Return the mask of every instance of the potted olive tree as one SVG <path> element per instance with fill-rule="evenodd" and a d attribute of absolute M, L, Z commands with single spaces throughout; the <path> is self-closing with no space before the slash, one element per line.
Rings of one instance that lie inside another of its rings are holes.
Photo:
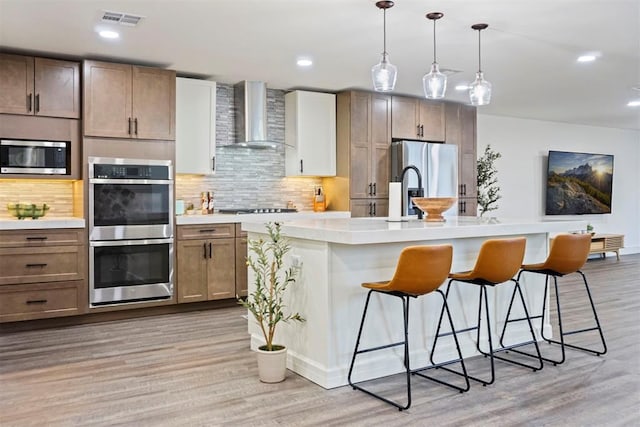
<path fill-rule="evenodd" d="M 477 200 L 481 218 L 486 212 L 498 209 L 497 201 L 501 198 L 500 189 L 498 185 L 497 172 L 494 162 L 501 157 L 500 153 L 492 150 L 490 145 L 486 145 L 484 153 L 477 161 Z"/>
<path fill-rule="evenodd" d="M 281 235 L 281 223 L 266 223 L 269 239 L 262 238 L 249 240 L 248 247 L 247 265 L 253 270 L 255 289 L 244 299 L 238 298 L 238 302 L 249 311 L 260 328 L 264 337 L 265 344 L 259 347 L 257 353 L 260 381 L 270 383 L 284 381 L 286 372 L 286 349 L 284 345 L 274 343 L 274 339 L 277 325 L 281 322 L 287 322 L 291 320 L 301 322 L 305 320 L 299 313 L 286 312 L 286 307 L 284 303 L 284 295 L 289 285 L 294 285 L 299 269 L 291 266 L 285 268 L 284 261 L 284 256 L 290 250 L 290 246 L 286 238 Z"/>

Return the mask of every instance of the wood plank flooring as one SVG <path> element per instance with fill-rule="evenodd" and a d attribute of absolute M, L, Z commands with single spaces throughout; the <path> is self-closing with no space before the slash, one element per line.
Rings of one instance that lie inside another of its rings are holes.
<path fill-rule="evenodd" d="M 590 260 L 585 267 L 609 348 L 607 355 L 599 357 L 568 349 L 568 361 L 557 367 L 546 365 L 542 371 L 536 372 L 496 361 L 496 383 L 485 388 L 474 382 L 469 393 L 462 394 L 428 381 L 414 379 L 412 407 L 404 413 L 347 386 L 327 391 L 290 371 L 284 383 L 268 385 L 258 382 L 255 356 L 250 350 L 243 309 L 238 307 L 13 333 L 0 334 L 0 426 L 214 426 L 275 425 L 294 426 L 317 425 L 342 426 L 346 425 L 525 426 L 627 426 L 640 425 L 640 255 L 624 255 L 619 262 L 613 257 Z M 563 313 L 567 324 L 581 323 L 587 313 L 577 276 L 562 279 Z M 384 386 L 392 393 L 402 392 L 402 377 L 388 379 Z M 470 361 L 472 369 L 482 369 L 487 361 L 481 358 Z M 558 349 L 544 344 L 542 350 L 553 351 Z"/>

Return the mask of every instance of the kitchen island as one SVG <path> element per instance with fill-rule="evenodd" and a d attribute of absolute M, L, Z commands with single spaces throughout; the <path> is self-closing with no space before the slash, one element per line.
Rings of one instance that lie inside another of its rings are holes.
<path fill-rule="evenodd" d="M 444 223 L 428 223 L 414 219 L 404 222 L 388 222 L 383 218 L 321 219 L 282 223 L 282 233 L 289 238 L 292 247 L 285 262 L 301 266 L 298 280 L 288 291 L 285 302 L 291 310 L 299 312 L 306 318 L 306 322 L 280 325 L 276 342 L 288 346 L 288 368 L 325 388 L 333 388 L 347 384 L 347 375 L 367 291 L 359 285 L 364 282 L 387 280 L 392 277 L 400 251 L 408 245 L 452 244 L 454 249 L 452 271 L 468 270 L 472 267 L 482 242 L 490 238 L 527 237 L 525 263 L 541 262 L 547 255 L 549 238 L 552 234 L 586 229 L 586 221 L 486 220 L 463 217 L 451 217 Z M 428 356 L 441 305 L 441 298 L 429 295 L 411 302 L 409 337 L 412 367 L 428 366 Z M 365 347 L 400 341 L 402 336 L 402 310 L 400 300 L 374 295 L 361 344 Z M 403 371 L 402 346 L 393 349 L 365 354 L 360 357 L 354 377 L 356 381 Z M 477 315 L 478 286 L 457 284 L 448 297 L 457 330 L 473 325 Z M 513 284 L 505 284 L 489 290 L 489 308 L 495 335 L 501 331 Z M 544 289 L 544 276 L 526 274 L 522 282 L 528 307 L 540 311 Z M 527 340 L 526 322 L 510 325 L 505 344 L 513 344 Z M 476 356 L 475 333 L 469 332 L 458 337 L 465 357 Z M 452 359 L 456 349 L 448 338 L 439 342 L 436 362 Z M 241 225 L 251 239 L 264 237 L 264 224 L 246 222 Z M 262 344 L 262 334 L 250 317 L 251 347 L 255 349 Z M 253 290 L 253 272 L 249 270 L 249 293 Z M 547 320 L 544 333 L 552 334 Z M 515 306 L 518 310 L 514 315 L 520 317 L 522 308 Z"/>

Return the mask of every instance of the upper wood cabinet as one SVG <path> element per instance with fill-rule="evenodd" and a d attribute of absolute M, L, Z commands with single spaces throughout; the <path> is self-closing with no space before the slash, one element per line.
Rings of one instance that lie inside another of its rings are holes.
<path fill-rule="evenodd" d="M 183 78 L 176 78 L 176 173 L 195 174 L 213 174 L 215 170 L 216 134 L 215 130 L 216 100 L 216 83 L 211 81 Z"/>
<path fill-rule="evenodd" d="M 167 140 L 175 140 L 176 77 L 175 71 L 121 64 L 85 60 L 83 69 L 84 83 L 84 94 L 83 123 L 85 136 Z"/>
<path fill-rule="evenodd" d="M 390 164 L 389 151 L 391 140 L 391 97 L 383 94 L 354 91 L 350 91 L 337 94 L 337 177 L 323 180 L 328 197 L 329 208 L 333 210 L 350 210 L 353 216 L 386 216 L 388 209 L 388 186 L 390 175 Z"/>
<path fill-rule="evenodd" d="M 445 141 L 445 103 L 442 101 L 434 101 L 417 98 L 413 98 L 394 96 L 392 98 L 392 137 L 395 139 L 406 139 L 441 142 Z"/>
<path fill-rule="evenodd" d="M 476 107 L 462 104 L 452 103 L 446 103 L 446 142 L 449 144 L 456 144 L 458 147 L 458 179 L 459 187 L 458 191 L 459 203 L 459 213 L 462 215 L 476 216 L 477 180 L 477 163 L 476 130 L 477 112 Z"/>
<path fill-rule="evenodd" d="M 54 117 L 71 118 L 80 118 L 80 64 L 76 62 L 57 60 L 10 54 L 0 54 L 0 113 Z"/>
<path fill-rule="evenodd" d="M 335 176 L 336 172 L 336 99 L 334 94 L 303 91 L 294 91 L 285 95 L 285 170 L 287 176 Z"/>

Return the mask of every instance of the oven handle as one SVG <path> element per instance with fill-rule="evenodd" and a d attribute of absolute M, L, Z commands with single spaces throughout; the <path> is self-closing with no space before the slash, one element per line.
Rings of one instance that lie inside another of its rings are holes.
<path fill-rule="evenodd" d="M 174 180 L 157 180 L 135 179 L 110 179 L 92 178 L 89 180 L 90 184 L 138 184 L 142 185 L 147 184 L 172 184 Z"/>
<path fill-rule="evenodd" d="M 148 245 L 153 244 L 167 244 L 165 243 L 174 244 L 174 238 L 168 238 L 166 239 L 150 239 L 128 240 L 123 240 L 101 241 L 91 241 L 90 244 L 91 247 L 120 246 Z"/>

